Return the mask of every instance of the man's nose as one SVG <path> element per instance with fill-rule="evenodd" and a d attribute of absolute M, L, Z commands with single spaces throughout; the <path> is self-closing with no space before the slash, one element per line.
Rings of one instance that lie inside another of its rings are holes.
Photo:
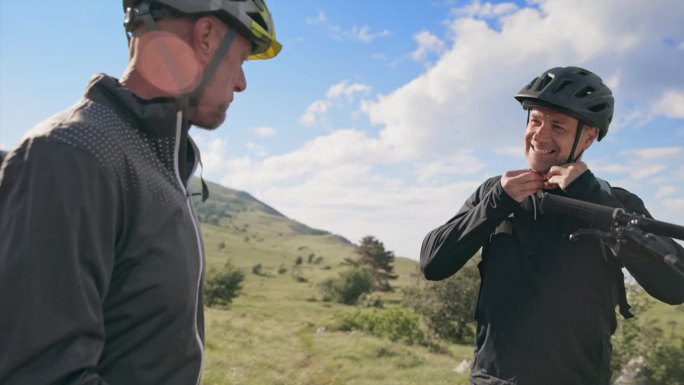
<path fill-rule="evenodd" d="M 536 141 L 543 141 L 548 139 L 550 135 L 551 131 L 551 129 L 550 124 L 549 124 L 542 122 L 541 124 L 535 127 L 532 138 Z"/>
<path fill-rule="evenodd" d="M 240 73 L 236 82 L 235 81 L 234 90 L 236 92 L 243 92 L 246 88 L 247 84 L 246 83 L 246 79 L 243 68 L 240 68 Z"/>

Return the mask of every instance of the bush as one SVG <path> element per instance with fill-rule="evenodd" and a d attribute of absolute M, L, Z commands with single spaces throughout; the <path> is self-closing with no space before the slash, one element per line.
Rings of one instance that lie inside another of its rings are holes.
<path fill-rule="evenodd" d="M 474 313 L 478 295 L 480 278 L 475 259 L 471 260 L 455 275 L 443 281 L 418 283 L 403 290 L 403 303 L 423 316 L 430 331 L 437 337 L 444 340 L 457 343 L 472 343 L 475 331 Z"/>
<path fill-rule="evenodd" d="M 350 305 L 355 304 L 362 295 L 368 293 L 372 290 L 374 280 L 373 276 L 369 270 L 365 268 L 355 268 L 341 272 L 337 278 L 329 278 L 322 282 L 320 286 L 323 295 L 323 299 L 327 301 L 333 301 Z"/>
<path fill-rule="evenodd" d="M 645 375 L 647 379 L 647 383 L 651 385 L 684 385 L 684 338 L 679 338 L 679 345 L 671 343 L 662 343 L 647 355 Z"/>
<path fill-rule="evenodd" d="M 627 296 L 635 317 L 630 319 L 624 319 L 621 315 L 617 314 L 618 324 L 617 328 L 611 339 L 613 347 L 611 366 L 612 371 L 616 376 L 624 368 L 631 359 L 638 357 L 645 357 L 649 351 L 655 347 L 656 341 L 663 332 L 652 324 L 645 324 L 642 315 L 646 315 L 650 311 L 654 304 L 654 300 L 645 293 L 640 287 L 635 284 L 626 284 Z"/>
<path fill-rule="evenodd" d="M 346 331 L 359 330 L 378 337 L 390 339 L 392 341 L 400 341 L 409 344 L 424 344 L 425 340 L 424 335 L 420 328 L 420 320 L 418 315 L 410 309 L 399 307 L 393 307 L 383 310 L 376 310 L 363 312 L 359 311 L 342 315 L 333 329 L 336 330 Z"/>
<path fill-rule="evenodd" d="M 359 301 L 358 301 L 360 306 L 368 308 L 384 308 L 384 302 L 381 297 L 375 296 L 371 294 L 365 294 L 360 297 Z"/>
<path fill-rule="evenodd" d="M 252 267 L 252 273 L 256 275 L 263 275 L 263 268 L 262 264 L 257 264 Z"/>
<path fill-rule="evenodd" d="M 645 383 L 651 385 L 684 385 L 684 338 L 674 336 L 674 328 L 677 323 L 672 323 L 673 329 L 669 336 L 651 319 L 640 318 L 640 315 L 646 315 L 653 307 L 655 300 L 650 297 L 637 284 L 627 284 L 626 286 L 629 302 L 636 317 L 631 319 L 621 319 L 615 333 L 612 337 L 613 353 L 611 364 L 611 368 L 615 377 L 619 376 L 627 366 L 627 363 L 636 358 L 643 358 L 642 362 L 638 369 L 638 378 Z"/>
<path fill-rule="evenodd" d="M 221 270 L 210 269 L 207 273 L 203 289 L 205 304 L 210 307 L 226 307 L 240 294 L 242 287 L 242 282 L 245 277 L 244 272 L 233 265 L 229 260 Z"/>

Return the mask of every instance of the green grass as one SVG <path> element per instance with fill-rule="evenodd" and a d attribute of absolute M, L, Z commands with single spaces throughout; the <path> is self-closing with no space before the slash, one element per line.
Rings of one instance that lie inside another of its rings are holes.
<path fill-rule="evenodd" d="M 244 232 L 237 236 L 226 232 L 225 228 L 204 224 L 203 228 L 208 265 L 218 267 L 229 259 L 246 272 L 242 294 L 226 309 L 206 309 L 206 359 L 202 384 L 324 385 L 343 384 L 370 385 L 431 383 L 436 384 L 468 384 L 467 375 L 452 372 L 461 360 L 472 357 L 472 346 L 445 345 L 446 352 L 436 353 L 423 346 L 409 346 L 356 332 L 331 332 L 330 327 L 339 313 L 356 311 L 356 307 L 323 302 L 317 286 L 326 278 L 337 274 L 345 268 L 341 263 L 345 257 L 354 257 L 353 245 L 341 243 L 331 235 L 304 235 L 290 234 L 286 237 L 265 238 L 253 243 L 254 233 L 248 232 L 251 240 L 245 241 Z M 397 287 L 409 283 L 416 270 L 416 262 L 398 257 L 396 264 L 398 274 Z M 399 303 L 402 295 L 397 291 L 380 295 L 385 304 Z M 297 256 L 303 256 L 304 261 L 297 272 L 305 281 L 297 281 L 292 273 Z M 320 264 L 307 263 L 309 253 L 324 257 Z M 264 275 L 252 274 L 251 267 L 261 263 Z M 287 273 L 279 274 L 277 269 L 282 266 L 288 269 Z M 223 239 L 227 247 L 219 250 L 218 246 Z M 250 225 L 252 231 L 267 231 Z M 278 229 L 283 225 L 276 222 L 271 225 Z"/>
<path fill-rule="evenodd" d="M 680 305 L 672 306 L 656 300 L 653 300 L 654 303 L 652 308 L 645 314 L 637 314 L 636 318 L 643 318 L 648 323 L 655 324 L 662 329 L 666 336 L 672 335 L 680 337 L 684 337 L 684 304 Z"/>

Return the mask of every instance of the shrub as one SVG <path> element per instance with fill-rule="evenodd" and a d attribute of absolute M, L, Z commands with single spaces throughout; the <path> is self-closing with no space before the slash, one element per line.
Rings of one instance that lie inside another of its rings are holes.
<path fill-rule="evenodd" d="M 332 329 L 337 330 L 346 331 L 359 330 L 378 337 L 390 339 L 392 341 L 400 341 L 409 344 L 424 344 L 425 340 L 424 335 L 420 328 L 420 320 L 418 315 L 410 309 L 399 307 L 393 307 L 383 310 L 376 310 L 363 312 L 359 311 L 342 315 Z"/>
<path fill-rule="evenodd" d="M 350 305 L 355 304 L 362 295 L 368 293 L 372 290 L 374 280 L 370 271 L 365 268 L 353 268 L 348 270 L 341 272 L 338 277 L 327 279 L 320 284 L 320 288 L 322 292 L 324 300 L 337 302 Z"/>
<path fill-rule="evenodd" d="M 263 268 L 262 264 L 257 264 L 252 267 L 252 273 L 256 275 L 262 275 L 263 273 L 262 268 L 263 270 Z"/>
<path fill-rule="evenodd" d="M 684 338 L 679 338 L 679 344 L 671 343 L 661 343 L 652 351 L 647 356 L 645 372 L 648 384 L 653 385 L 684 385 Z"/>
<path fill-rule="evenodd" d="M 684 338 L 675 336 L 674 331 L 677 322 L 672 321 L 673 331 L 668 335 L 651 319 L 639 317 L 647 314 L 653 307 L 655 300 L 650 297 L 637 284 L 627 284 L 626 286 L 629 302 L 636 317 L 631 319 L 621 319 L 615 333 L 612 337 L 613 353 L 611 364 L 611 368 L 615 377 L 620 375 L 632 359 L 644 358 L 638 370 L 639 379 L 650 385 L 684 385 Z"/>
<path fill-rule="evenodd" d="M 365 294 L 360 297 L 359 302 L 360 302 L 360 306 L 368 308 L 384 308 L 384 302 L 381 297 L 375 296 L 371 294 Z"/>
<path fill-rule="evenodd" d="M 205 303 L 210 307 L 226 307 L 240 294 L 242 287 L 242 282 L 245 277 L 244 272 L 233 265 L 229 260 L 221 270 L 211 269 L 207 272 L 203 290 Z"/>
<path fill-rule="evenodd" d="M 437 337 L 444 340 L 457 343 L 471 343 L 474 337 L 475 328 L 474 313 L 477 300 L 480 280 L 475 260 L 466 264 L 458 273 L 451 277 L 442 281 L 418 283 L 403 289 L 403 303 L 423 316 L 430 331 Z"/>

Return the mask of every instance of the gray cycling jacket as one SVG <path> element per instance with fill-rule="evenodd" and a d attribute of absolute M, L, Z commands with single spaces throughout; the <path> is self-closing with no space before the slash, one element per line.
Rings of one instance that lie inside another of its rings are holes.
<path fill-rule="evenodd" d="M 203 248 L 197 220 L 187 187 L 199 155 L 188 135 L 188 128 L 172 99 L 142 100 L 120 86 L 116 79 L 100 74 L 92 78 L 82 99 L 73 107 L 41 123 L 7 156 L 0 171 L 0 383 L 5 385 L 24 384 L 199 384 L 203 352 L 203 319 L 201 293 L 203 270 Z"/>

